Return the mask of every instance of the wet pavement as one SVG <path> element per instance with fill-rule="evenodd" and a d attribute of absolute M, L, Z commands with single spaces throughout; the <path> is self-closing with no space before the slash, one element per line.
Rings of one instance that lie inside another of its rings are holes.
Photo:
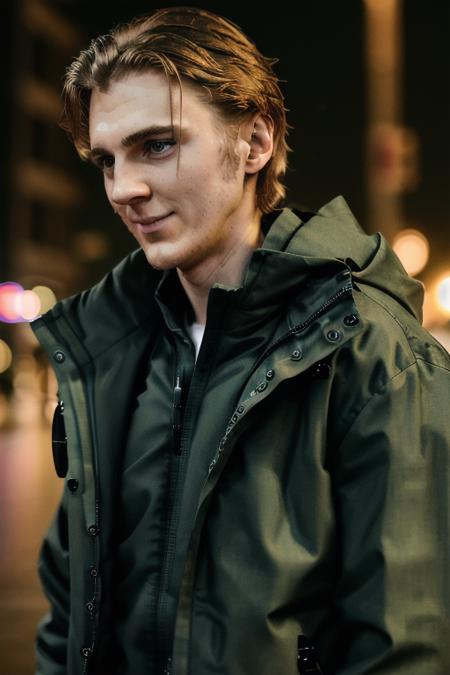
<path fill-rule="evenodd" d="M 47 602 L 41 590 L 37 572 L 37 557 L 42 539 L 58 503 L 62 488 L 62 481 L 56 476 L 51 455 L 50 426 L 43 421 L 42 414 L 29 400 L 25 405 L 23 401 L 14 407 L 21 409 L 20 424 L 12 419 L 0 432 L 0 675 L 32 675 L 34 671 L 34 640 L 37 621 L 46 612 Z"/>

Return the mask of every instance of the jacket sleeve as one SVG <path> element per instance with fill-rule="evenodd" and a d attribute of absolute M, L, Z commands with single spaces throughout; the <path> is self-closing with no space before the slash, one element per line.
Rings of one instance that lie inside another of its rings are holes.
<path fill-rule="evenodd" d="M 38 569 L 44 592 L 50 604 L 50 610 L 41 620 L 38 627 L 36 643 L 36 656 L 37 666 L 36 675 L 66 675 L 68 631 L 70 610 L 69 565 L 67 527 L 66 494 L 64 494 L 54 519 L 44 539 L 40 553 Z"/>
<path fill-rule="evenodd" d="M 398 374 L 371 397 L 360 411 L 339 447 L 334 468 L 336 507 L 341 544 L 340 577 L 336 597 L 343 647 L 336 675 L 445 675 L 450 673 L 450 547 L 449 457 L 450 395 L 450 370 L 418 360 Z"/>

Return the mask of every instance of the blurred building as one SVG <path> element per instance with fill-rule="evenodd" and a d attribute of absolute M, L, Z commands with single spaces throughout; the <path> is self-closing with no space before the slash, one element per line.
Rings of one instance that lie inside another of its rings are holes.
<path fill-rule="evenodd" d="M 62 78 L 67 66 L 86 44 L 87 37 L 76 21 L 68 16 L 50 0 L 19 0 L 8 5 L 2 30 L 10 56 L 8 73 L 6 106 L 2 111 L 3 122 L 8 131 L 3 156 L 9 158 L 2 167 L 5 173 L 3 188 L 7 211 L 0 235 L 0 284 L 11 279 L 27 290 L 40 288 L 42 306 L 39 315 L 55 302 L 91 284 L 122 255 L 123 249 L 113 257 L 113 238 L 106 235 L 112 218 L 97 203 L 98 189 L 101 185 L 100 175 L 94 188 L 92 179 L 95 170 L 81 163 L 71 143 L 60 127 Z M 13 390 L 29 388 L 30 398 L 40 392 L 44 407 L 49 396 L 53 396 L 47 381 L 52 378 L 26 322 L 6 323 L 0 320 L 0 337 L 12 350 L 14 359 L 10 367 L 3 370 L 0 359 L 0 390 L 9 395 Z"/>
<path fill-rule="evenodd" d="M 70 294 L 80 282 L 80 268 L 72 258 L 70 245 L 77 223 L 77 214 L 86 197 L 86 191 L 73 168 L 74 159 L 72 150 L 58 126 L 61 109 L 60 97 L 61 77 L 70 56 L 79 50 L 83 41 L 82 34 L 71 21 L 63 17 L 49 5 L 39 0 L 21 0 L 11 3 L 7 14 L 10 58 L 8 109 L 3 111 L 9 132 L 7 152 L 8 164 L 7 226 L 3 229 L 0 283 L 12 279 L 26 289 L 41 287 L 50 289 L 55 299 Z M 29 355 L 33 353 L 34 344 L 30 329 L 23 323 L 6 324 L 2 322 L 0 335 L 13 350 L 14 360 L 8 374 L 3 375 L 3 389 L 9 390 L 13 376 L 20 375 L 25 363 L 30 372 Z M 34 364 L 39 371 L 38 358 Z"/>
<path fill-rule="evenodd" d="M 73 168 L 73 151 L 58 126 L 61 109 L 60 97 L 61 77 L 72 54 L 79 51 L 83 43 L 83 36 L 70 20 L 61 16 L 47 4 L 38 0 L 21 0 L 14 4 L 13 27 L 13 118 L 11 146 L 11 186 L 9 238 L 10 268 L 14 278 L 28 288 L 39 284 L 51 287 L 58 297 L 71 292 L 75 285 L 80 270 L 71 257 L 69 244 L 76 226 L 77 214 L 87 193 Z"/>

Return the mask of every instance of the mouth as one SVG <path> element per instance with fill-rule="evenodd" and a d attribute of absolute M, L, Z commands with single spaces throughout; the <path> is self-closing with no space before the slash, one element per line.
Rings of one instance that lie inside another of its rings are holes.
<path fill-rule="evenodd" d="M 138 220 L 134 219 L 131 221 L 134 227 L 136 227 L 141 233 L 147 234 L 158 230 L 165 225 L 167 221 L 173 213 L 173 212 L 168 213 L 168 214 L 150 218 Z"/>

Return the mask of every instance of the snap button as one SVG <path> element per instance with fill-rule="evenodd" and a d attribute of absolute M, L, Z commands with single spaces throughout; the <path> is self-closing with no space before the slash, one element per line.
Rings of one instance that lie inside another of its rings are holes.
<path fill-rule="evenodd" d="M 276 372 L 272 369 L 269 369 L 266 373 L 266 378 L 269 380 L 273 378 L 275 373 Z"/>
<path fill-rule="evenodd" d="M 236 413 L 235 412 L 232 416 L 231 420 L 234 424 L 238 419 L 238 414 Z"/>
<path fill-rule="evenodd" d="M 326 335 L 327 339 L 333 342 L 340 340 L 341 336 L 341 332 L 335 329 L 332 329 L 328 331 Z"/>
<path fill-rule="evenodd" d="M 90 569 L 90 576 L 95 577 L 97 577 L 99 573 L 97 567 L 93 566 Z"/>
<path fill-rule="evenodd" d="M 345 316 L 343 320 L 344 325 L 349 326 L 353 326 L 359 323 L 359 317 L 355 314 L 351 314 L 346 316 Z"/>
<path fill-rule="evenodd" d="M 245 406 L 244 405 L 240 405 L 237 409 L 237 412 L 240 414 L 244 412 L 245 408 Z"/>
<path fill-rule="evenodd" d="M 85 606 L 87 611 L 90 613 L 92 613 L 94 610 L 94 603 L 92 601 L 88 601 Z"/>
<path fill-rule="evenodd" d="M 91 525 L 88 529 L 88 531 L 89 535 L 93 536 L 97 536 L 98 535 L 100 531 L 99 527 L 95 525 Z"/>
<path fill-rule="evenodd" d="M 65 353 L 60 350 L 58 350 L 54 352 L 53 356 L 54 360 L 58 363 L 62 363 L 64 362 L 66 358 Z"/>
<path fill-rule="evenodd" d="M 263 392 L 267 387 L 268 386 L 266 382 L 262 382 L 262 383 L 258 385 L 257 390 L 259 392 Z"/>
<path fill-rule="evenodd" d="M 69 479 L 67 482 L 68 488 L 71 492 L 75 492 L 78 488 L 79 487 L 79 483 L 77 479 Z"/>
<path fill-rule="evenodd" d="M 85 658 L 89 658 L 92 654 L 92 649 L 88 647 L 83 647 L 80 651 L 81 656 L 82 656 Z"/>
<path fill-rule="evenodd" d="M 291 359 L 294 360 L 300 360 L 302 357 L 302 350 L 297 348 L 298 349 L 294 349 L 291 354 Z"/>

